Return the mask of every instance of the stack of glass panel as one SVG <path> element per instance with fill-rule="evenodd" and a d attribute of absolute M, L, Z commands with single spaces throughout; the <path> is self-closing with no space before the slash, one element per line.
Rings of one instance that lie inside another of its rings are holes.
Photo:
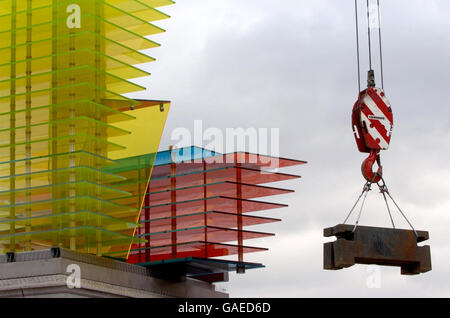
<path fill-rule="evenodd" d="M 120 158 L 134 154 L 127 151 L 140 132 L 134 128 L 134 122 L 146 118 L 152 137 L 146 149 L 148 154 L 157 150 L 169 107 L 168 102 L 148 103 L 128 99 L 123 94 L 146 89 L 128 80 L 150 75 L 133 65 L 154 61 L 139 51 L 159 46 L 145 36 L 165 31 L 149 22 L 169 17 L 154 8 L 174 3 L 167 0 L 1 0 L 0 5 L 0 252 L 22 251 L 59 246 L 82 252 L 100 255 L 116 250 L 122 250 L 131 244 L 145 188 L 124 171 Z M 134 162 L 134 171 L 139 173 L 142 180 L 148 179 L 153 163 L 151 155 L 145 162 Z M 120 205 L 114 200 L 126 196 L 141 198 Z"/>
<path fill-rule="evenodd" d="M 249 226 L 278 222 L 280 219 L 252 215 L 254 211 L 266 211 L 286 207 L 286 205 L 261 201 L 261 198 L 289 193 L 294 191 L 266 186 L 262 184 L 300 178 L 295 175 L 266 171 L 276 160 L 276 165 L 280 168 L 303 164 L 306 162 L 244 153 L 236 153 L 224 155 L 213 153 L 194 147 L 159 154 L 152 174 L 140 219 L 141 227 L 137 229 L 136 237 L 147 240 L 133 245 L 127 262 L 149 266 L 156 265 L 164 262 L 190 258 L 199 258 L 206 259 L 233 255 L 237 255 L 239 262 L 243 262 L 243 254 L 253 252 L 263 251 L 267 249 L 245 245 L 244 241 L 274 235 L 270 233 L 265 233 L 248 230 Z"/>

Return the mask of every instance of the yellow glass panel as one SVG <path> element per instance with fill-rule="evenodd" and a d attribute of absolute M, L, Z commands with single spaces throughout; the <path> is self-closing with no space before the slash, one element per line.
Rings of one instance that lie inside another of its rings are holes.
<path fill-rule="evenodd" d="M 5 203 L 10 201 L 13 195 L 16 204 L 26 202 L 27 200 L 34 201 L 52 200 L 52 193 L 60 197 L 68 194 L 70 190 L 75 189 L 78 194 L 83 196 L 96 195 L 100 198 L 105 199 L 112 199 L 122 195 L 127 195 L 128 193 L 115 188 L 113 188 L 88 181 L 77 181 L 70 183 L 56 184 L 18 189 L 11 191 L 0 191 L 0 202 Z M 31 199 L 27 197 L 31 195 Z"/>
<path fill-rule="evenodd" d="M 33 246 L 35 241 L 51 247 L 54 240 L 63 246 L 68 246 L 73 244 L 79 247 L 72 249 L 78 252 L 85 253 L 90 253 L 94 254 L 98 253 L 99 245 L 101 250 L 100 254 L 104 254 L 108 252 L 111 246 L 126 245 L 130 242 L 138 243 L 141 242 L 145 243 L 146 240 L 138 238 L 130 238 L 129 236 L 116 232 L 114 232 L 91 226 L 85 226 L 81 227 L 67 228 L 62 229 L 32 232 L 22 232 L 0 236 L 0 251 L 4 253 L 12 249 L 9 246 L 12 239 L 19 246 L 26 246 L 28 239 L 32 242 Z M 39 245 L 35 244 L 34 248 L 39 250 Z"/>
<path fill-rule="evenodd" d="M 137 1 L 131 0 L 105 0 L 104 2 L 118 7 L 122 7 L 125 9 L 129 8 L 129 12 L 135 12 L 131 10 L 135 10 L 134 7 L 138 6 L 142 7 L 143 6 L 155 8 L 174 4 L 175 2 L 171 0 L 141 0 Z M 0 12 L 6 12 L 10 13 L 12 4 L 15 2 L 18 11 L 27 10 L 27 4 L 25 0 L 20 1 L 8 0 L 2 0 L 0 3 Z M 33 8 L 39 8 L 45 6 L 52 5 L 55 0 L 33 0 L 31 6 Z M 64 2 L 63 0 L 59 0 L 60 2 Z M 141 5 L 138 4 L 141 3 Z"/>
<path fill-rule="evenodd" d="M 47 73 L 51 72 L 54 57 L 61 63 L 68 65 L 70 60 L 73 59 L 74 63 L 80 66 L 84 65 L 94 67 L 95 67 L 95 59 L 105 59 L 105 70 L 112 75 L 128 79 L 149 76 L 150 74 L 131 65 L 125 63 L 112 57 L 107 56 L 99 52 L 87 48 L 85 49 L 81 49 L 71 53 L 66 52 L 55 55 L 45 56 L 27 60 L 18 61 L 14 64 L 17 77 L 25 77 L 29 69 L 34 74 Z M 10 80 L 9 74 L 11 67 L 11 63 L 0 65 L 0 75 L 1 73 L 0 81 Z"/>
<path fill-rule="evenodd" d="M 106 123 L 111 124 L 122 121 L 127 121 L 135 119 L 134 117 L 119 111 L 103 104 L 99 104 L 88 100 L 80 100 L 76 101 L 58 104 L 35 107 L 28 110 L 24 109 L 18 110 L 14 113 L 8 112 L 4 113 L 0 113 L 0 130 L 10 128 L 11 124 L 9 120 L 10 116 L 15 116 L 15 124 L 20 127 L 26 125 L 27 121 L 27 117 L 31 115 L 33 119 L 33 124 L 47 123 L 52 115 L 53 120 L 66 119 L 72 108 L 75 110 L 74 117 L 80 117 L 87 116 L 91 118 L 99 117 L 106 118 Z"/>
<path fill-rule="evenodd" d="M 138 104 L 138 103 L 130 99 L 99 87 L 91 83 L 85 82 L 87 83 L 79 83 L 47 89 L 32 91 L 20 94 L 14 94 L 6 96 L 0 96 L 0 111 L 13 113 L 20 110 L 25 110 L 27 107 L 27 101 L 32 100 L 32 104 L 29 110 L 35 107 L 47 106 L 48 105 L 73 104 L 80 101 L 90 100 L 89 97 L 96 96 L 102 96 L 98 102 L 93 101 L 98 104 L 109 105 L 114 105 L 114 103 L 110 103 L 108 99 L 117 99 L 130 106 Z M 69 107 L 69 113 L 71 109 L 75 112 L 78 111 L 73 107 Z M 53 109 L 56 117 L 57 114 L 57 110 Z M 14 109 L 10 108 L 12 103 L 14 104 Z M 56 101 L 58 103 L 52 103 L 52 101 Z M 66 97 L 70 95 L 70 99 Z"/>
<path fill-rule="evenodd" d="M 70 68 L 53 72 L 41 73 L 33 76 L 17 77 L 13 80 L 7 79 L 9 80 L 0 81 L 0 96 L 6 96 L 10 93 L 11 87 L 14 83 L 15 89 L 17 94 L 22 94 L 27 92 L 27 89 L 30 85 L 38 90 L 43 90 L 51 88 L 52 80 L 55 79 L 63 86 L 68 85 L 75 81 L 80 82 L 94 82 L 101 78 L 102 83 L 106 89 L 117 94 L 121 94 L 145 90 L 145 87 L 142 87 L 120 78 L 91 67 L 89 66 L 78 66 L 80 67 Z"/>
<path fill-rule="evenodd" d="M 50 184 L 56 184 L 59 180 L 66 181 L 68 180 L 70 176 L 74 176 L 75 180 L 85 180 L 89 181 L 94 180 L 99 184 L 109 184 L 112 182 L 116 182 L 124 180 L 124 177 L 106 172 L 97 170 L 93 168 L 85 166 L 75 166 L 77 167 L 62 168 L 51 170 L 45 170 L 36 172 L 21 174 L 10 175 L 0 178 L 0 189 L 7 189 L 13 179 L 17 189 L 28 188 L 42 186 Z M 30 184 L 27 184 L 27 177 L 31 177 Z"/>
<path fill-rule="evenodd" d="M 50 214 L 29 218 L 23 218 L 11 220 L 12 219 L 5 219 L 0 221 L 0 231 L 9 227 L 12 222 L 14 222 L 19 233 L 20 232 L 25 232 L 26 226 L 30 226 L 35 229 L 38 228 L 41 230 L 51 230 L 56 225 L 61 228 L 66 228 L 70 226 L 70 223 L 75 223 L 75 226 L 99 226 L 109 231 L 121 231 L 134 228 L 137 224 L 95 212 L 87 211 L 56 214 Z"/>
<path fill-rule="evenodd" d="M 102 130 L 109 136 L 121 136 L 130 134 L 130 132 L 94 119 L 86 116 L 76 117 L 48 122 L 34 124 L 26 126 L 19 126 L 12 128 L 0 129 L 0 149 L 4 144 L 8 145 L 8 138 L 11 133 L 11 129 L 14 129 L 16 134 L 15 139 L 16 145 L 27 141 L 27 137 L 30 142 L 48 137 L 49 130 L 53 128 L 61 135 L 68 135 L 70 129 L 74 129 L 75 132 L 86 133 L 94 135 L 96 131 Z M 31 132 L 32 138 L 26 135 Z"/>
<path fill-rule="evenodd" d="M 160 101 L 141 101 L 141 105 L 132 110 L 124 111 L 129 115 L 138 118 L 129 124 L 121 123 L 116 123 L 117 127 L 127 128 L 131 133 L 127 135 L 108 138 L 110 142 L 126 145 L 127 149 L 123 151 L 111 151 L 108 156 L 116 162 L 105 167 L 104 171 L 121 176 L 125 179 L 116 181 L 110 183 L 110 186 L 129 193 L 128 195 L 118 197 L 112 201 L 121 205 L 126 205 L 137 209 L 140 214 L 156 156 L 169 111 L 170 111 L 170 102 Z M 131 221 L 136 222 L 140 218 L 139 214 Z M 121 251 L 121 249 L 115 247 L 113 251 Z M 130 245 L 127 250 L 132 246 Z"/>
<path fill-rule="evenodd" d="M 65 35 L 38 41 L 31 40 L 29 44 L 25 43 L 14 46 L 5 46 L 0 48 L 0 60 L 7 61 L 11 59 L 11 51 L 15 49 L 15 60 L 18 61 L 27 60 L 27 53 L 26 55 L 27 46 L 31 46 L 31 51 L 33 58 L 36 58 L 48 56 L 55 52 L 67 52 L 69 51 L 67 47 L 72 38 L 76 47 L 89 48 L 89 43 L 102 42 L 102 53 L 111 58 L 114 58 L 124 63 L 131 65 L 151 62 L 155 60 L 153 58 L 142 53 L 133 48 L 125 46 L 119 43 L 103 37 L 102 35 L 88 31 L 75 33 L 69 35 Z M 59 43 L 56 47 L 52 45 L 55 42 Z M 54 55 L 60 54 L 59 53 L 55 53 Z M 76 58 L 75 54 L 72 55 Z M 7 76 L 9 74 L 3 74 Z"/>
<path fill-rule="evenodd" d="M 109 141 L 118 144 L 126 145 L 126 149 L 122 151 L 109 152 L 109 157 L 114 160 L 148 154 L 157 152 L 162 134 L 170 108 L 170 102 L 156 102 L 157 106 L 153 106 L 126 111 L 124 113 L 137 118 L 131 122 L 116 123 L 115 126 L 119 128 L 125 129 L 131 133 L 128 135 L 120 136 L 109 138 Z"/>
<path fill-rule="evenodd" d="M 129 249 L 132 242 L 138 216 L 170 105 L 136 101 L 121 95 L 145 89 L 129 80 L 150 75 L 134 65 L 155 60 L 139 51 L 160 46 L 147 37 L 165 31 L 150 22 L 168 18 L 169 16 L 154 8 L 174 3 L 168 0 L 0 0 L 0 251 L 17 251 L 38 249 L 57 245 L 77 251 L 99 254 Z"/>
<path fill-rule="evenodd" d="M 12 161 L 0 161 L 0 178 L 10 176 L 10 168 L 13 163 L 15 170 L 15 175 L 22 175 L 31 173 L 46 172 L 49 168 L 49 161 L 51 160 L 54 166 L 58 167 L 59 169 L 68 168 L 74 164 L 77 167 L 88 167 L 103 166 L 111 164 L 115 162 L 107 158 L 84 151 L 74 151 L 76 152 L 71 152 L 38 156 L 25 159 L 19 159 Z M 119 180 L 123 179 L 115 176 Z M 7 185 L 5 185 L 6 189 Z"/>

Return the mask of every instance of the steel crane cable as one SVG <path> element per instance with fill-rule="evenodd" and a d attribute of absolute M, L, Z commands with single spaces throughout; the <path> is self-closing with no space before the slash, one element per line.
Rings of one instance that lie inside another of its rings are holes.
<path fill-rule="evenodd" d="M 383 184 L 377 183 L 378 187 L 379 185 L 380 192 L 383 196 L 387 209 L 389 214 L 390 220 L 394 229 L 396 228 L 390 208 L 387 200 L 386 193 L 397 208 L 400 213 L 414 232 L 416 237 L 418 237 L 418 233 L 406 215 L 399 206 L 395 200 L 390 193 L 383 178 L 382 179 Z M 354 232 L 358 226 L 362 213 L 368 193 L 371 191 L 371 187 L 375 182 L 366 182 L 364 185 L 363 190 L 342 224 L 346 224 L 348 220 L 353 213 L 355 209 L 362 197 L 364 197 L 361 205 L 359 211 L 355 225 L 352 232 Z"/>
<path fill-rule="evenodd" d="M 354 233 L 359 224 L 359 220 L 361 219 L 362 210 L 363 212 L 365 201 L 366 203 L 367 196 L 372 189 L 372 184 L 374 184 L 374 181 L 377 175 L 376 173 L 373 177 L 372 181 L 368 181 L 365 183 L 362 191 L 352 208 L 345 219 L 343 224 L 347 223 L 347 222 L 350 217 L 361 199 L 362 195 L 364 198 L 360 208 L 359 209 L 358 217 L 356 221 L 355 226 L 353 230 Z"/>
<path fill-rule="evenodd" d="M 366 0 L 367 4 L 367 15 L 368 33 L 368 41 L 369 59 L 369 69 L 372 70 L 372 51 L 371 36 L 371 32 L 370 15 L 370 11 L 369 0 Z"/>
<path fill-rule="evenodd" d="M 355 227 L 354 226 L 353 232 L 354 232 L 359 223 L 359 222 L 362 212 L 368 193 L 371 191 L 371 187 L 374 182 L 375 177 L 376 179 L 377 174 L 375 174 L 372 180 L 365 183 L 363 189 L 362 193 L 360 195 L 350 211 L 347 216 L 343 223 L 343 224 L 347 224 L 346 223 L 352 214 L 357 205 L 361 198 L 361 197 L 365 196 L 364 197 L 358 216 Z"/>
<path fill-rule="evenodd" d="M 361 92 L 361 64 L 360 55 L 361 57 L 360 48 L 359 25 L 359 19 L 358 0 L 354 0 L 355 10 L 356 37 L 357 51 L 357 57 L 358 79 L 358 93 Z M 381 21 L 381 17 L 380 0 L 377 0 L 377 25 L 378 31 L 379 51 L 380 59 L 381 85 L 384 90 L 384 68 L 383 53 L 382 38 Z M 366 0 L 367 19 L 368 29 L 368 47 L 369 55 L 368 53 L 369 61 L 369 67 L 371 71 L 373 66 L 372 57 L 372 42 L 370 13 L 370 4 L 369 0 Z"/>
<path fill-rule="evenodd" d="M 392 225 L 394 229 L 396 228 L 395 225 L 393 218 L 388 201 L 387 200 L 386 193 L 387 189 L 385 185 L 383 185 L 383 187 L 379 185 L 380 189 L 380 193 L 382 193 L 387 209 L 391 222 Z"/>
<path fill-rule="evenodd" d="M 379 39 L 380 61 L 381 81 L 383 90 L 384 88 L 384 73 L 383 58 L 382 41 L 381 22 L 381 15 L 380 10 L 381 12 L 380 5 L 380 0 L 377 0 L 378 16 L 378 33 Z"/>
<path fill-rule="evenodd" d="M 369 182 L 368 182 L 364 185 L 363 190 L 355 203 L 348 214 L 343 223 L 344 224 L 346 224 L 348 220 L 352 214 L 354 210 L 359 202 L 361 198 L 364 194 L 369 191 Z"/>
<path fill-rule="evenodd" d="M 418 236 L 418 234 L 414 227 L 410 221 L 394 199 L 390 193 L 390 192 L 387 187 L 383 178 L 382 179 L 383 184 L 382 185 L 378 184 L 380 191 L 384 194 L 382 195 L 387 194 L 397 208 L 400 213 L 403 217 L 414 232 L 417 238 Z"/>
<path fill-rule="evenodd" d="M 371 191 L 371 187 L 372 183 L 369 183 L 368 186 L 368 188 L 365 193 L 360 209 L 357 219 L 355 223 L 353 230 L 354 233 L 357 227 L 358 227 L 359 223 L 362 213 L 368 193 Z"/>
<path fill-rule="evenodd" d="M 360 57 L 360 51 L 359 32 L 359 28 L 358 9 L 358 0 L 355 0 L 355 13 L 356 27 L 356 31 L 357 51 L 357 58 L 358 78 L 358 95 L 361 91 L 361 84 Z"/>

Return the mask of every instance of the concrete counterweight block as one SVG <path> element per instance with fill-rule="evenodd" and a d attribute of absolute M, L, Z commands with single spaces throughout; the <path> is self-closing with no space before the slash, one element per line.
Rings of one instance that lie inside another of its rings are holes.
<path fill-rule="evenodd" d="M 419 246 L 416 244 L 425 241 L 429 239 L 429 233 L 425 231 L 417 231 L 417 237 L 414 231 L 398 229 L 358 226 L 353 233 L 354 225 L 345 225 L 341 224 L 333 227 L 324 229 L 324 237 L 337 237 L 336 241 L 324 244 L 324 269 L 329 270 L 337 270 L 352 266 L 356 264 L 369 264 L 391 266 L 400 266 L 402 275 L 414 275 L 427 272 L 432 269 L 431 262 L 430 246 Z"/>

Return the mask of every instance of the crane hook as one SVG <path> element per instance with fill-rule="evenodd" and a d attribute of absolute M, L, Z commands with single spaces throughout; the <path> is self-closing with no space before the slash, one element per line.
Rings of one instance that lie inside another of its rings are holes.
<path fill-rule="evenodd" d="M 377 150 L 371 150 L 368 158 L 365 159 L 362 164 L 361 169 L 363 175 L 366 180 L 371 183 L 378 183 L 382 178 L 382 167 L 381 165 L 379 151 Z M 375 163 L 375 161 L 378 165 L 378 169 L 375 173 L 373 170 L 373 167 Z"/>

